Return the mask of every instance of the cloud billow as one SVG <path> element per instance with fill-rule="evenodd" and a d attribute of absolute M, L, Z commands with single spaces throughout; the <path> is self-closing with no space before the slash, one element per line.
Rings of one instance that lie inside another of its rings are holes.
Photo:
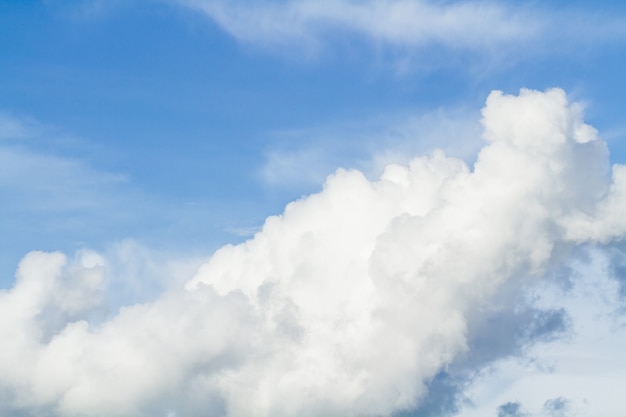
<path fill-rule="evenodd" d="M 484 145 L 473 167 L 439 152 L 413 159 L 408 165 L 389 165 L 377 181 L 369 181 L 360 171 L 339 170 L 328 178 L 321 192 L 288 204 L 283 214 L 268 218 L 260 231 L 246 243 L 220 248 L 184 287 L 167 291 L 154 301 L 122 307 L 112 318 L 93 320 L 103 306 L 107 260 L 87 251 L 71 263 L 60 253 L 31 252 L 21 261 L 14 288 L 0 293 L 0 413 L 61 416 L 198 416 L 202 415 L 251 416 L 377 416 L 415 409 L 427 402 L 428 389 L 449 370 L 464 366 L 475 369 L 568 327 L 564 311 L 527 309 L 520 295 L 525 285 L 538 281 L 559 267 L 571 249 L 583 244 L 608 243 L 625 235 L 626 223 L 620 214 L 626 203 L 626 167 L 608 168 L 608 150 L 593 128 L 583 123 L 581 107 L 569 103 L 562 89 L 543 91 L 522 90 L 517 97 L 493 91 L 483 111 Z M 509 334 L 489 334 L 489 320 L 498 320 L 519 323 Z M 499 337 L 513 339 L 515 343 L 497 343 Z M 500 412 L 518 412 L 509 407 Z"/>

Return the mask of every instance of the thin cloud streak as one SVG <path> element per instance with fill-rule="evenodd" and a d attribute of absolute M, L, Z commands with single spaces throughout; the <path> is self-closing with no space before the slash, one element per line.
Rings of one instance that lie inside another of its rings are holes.
<path fill-rule="evenodd" d="M 10 286 L 16 263 L 24 254 L 34 249 L 53 249 L 71 251 L 84 247 L 86 241 L 92 242 L 96 239 L 100 242 L 99 249 L 131 237 L 140 242 L 164 242 L 163 235 L 169 238 L 158 250 L 168 249 L 172 252 L 195 251 L 197 247 L 219 247 L 209 237 L 200 243 L 193 242 L 191 238 L 221 231 L 214 225 L 208 225 L 204 233 L 198 231 L 198 219 L 225 217 L 224 211 L 206 201 L 190 204 L 145 191 L 131 175 L 99 168 L 96 163 L 97 153 L 90 151 L 88 156 L 80 157 L 80 151 L 89 146 L 86 140 L 72 137 L 32 118 L 0 112 L 0 234 L 6 237 L 0 246 L 0 287 L 6 288 Z M 213 238 L 221 245 L 225 239 Z M 189 229 L 196 233 L 190 238 Z M 136 300 L 146 298 L 139 295 Z"/>
<path fill-rule="evenodd" d="M 559 52 L 572 48 L 572 43 L 584 46 L 598 42 L 611 42 L 626 35 L 624 27 L 625 17 L 573 9 L 557 10 L 531 6 L 483 1 L 442 2 L 401 0 L 367 1 L 314 1 L 310 0 L 254 3 L 237 1 L 201 0 L 175 0 L 179 3 L 200 10 L 240 41 L 263 46 L 297 45 L 301 48 L 316 48 L 325 43 L 325 38 L 334 33 L 353 33 L 382 45 L 418 50 L 429 47 L 471 51 L 496 56 L 507 52 L 518 55 L 544 51 Z"/>

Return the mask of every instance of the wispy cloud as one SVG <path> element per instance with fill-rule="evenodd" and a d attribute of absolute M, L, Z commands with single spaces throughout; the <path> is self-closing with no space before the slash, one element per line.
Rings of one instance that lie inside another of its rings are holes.
<path fill-rule="evenodd" d="M 235 37 L 244 42 L 264 46 L 289 45 L 307 49 L 333 43 L 333 34 L 356 34 L 377 44 L 417 51 L 432 48 L 441 50 L 470 51 L 493 57 L 505 56 L 509 59 L 535 52 L 559 52 L 575 49 L 574 45 L 585 45 L 622 39 L 626 34 L 624 27 L 626 17 L 582 9 L 569 8 L 556 10 L 534 4 L 522 5 L 512 2 L 469 1 L 441 2 L 426 0 L 410 0 L 322 1 L 300 0 L 257 2 L 208 0 L 174 0 L 180 3 L 200 10 Z"/>
<path fill-rule="evenodd" d="M 260 172 L 262 180 L 267 184 L 274 186 L 287 186 L 320 185 L 336 166 L 320 149 L 299 149 L 294 151 L 288 151 L 272 150 L 266 154 L 266 162 Z"/>
<path fill-rule="evenodd" d="M 126 272 L 117 274 L 121 281 L 127 278 L 126 286 L 115 280 L 120 301 L 142 300 L 150 297 L 172 283 L 164 283 L 163 270 L 170 269 L 161 262 L 157 268 L 150 256 L 167 259 L 174 253 L 187 252 L 182 263 L 188 264 L 189 253 L 194 253 L 200 246 L 205 251 L 216 247 L 233 238 L 233 230 L 226 230 L 228 223 L 235 230 L 240 224 L 237 220 L 245 216 L 239 214 L 228 217 L 223 208 L 212 202 L 210 195 L 203 200 L 190 202 L 146 190 L 130 173 L 101 168 L 105 164 L 101 157 L 106 152 L 106 148 L 29 117 L 3 112 L 0 116 L 0 234 L 5 237 L 0 243 L 0 288 L 8 288 L 17 261 L 26 253 L 34 249 L 54 249 L 71 251 L 97 241 L 99 249 L 115 246 L 125 248 L 121 250 L 111 250 L 112 267 L 123 264 Z M 151 256 L 146 252 L 138 242 L 151 245 Z M 229 218 L 224 223 L 215 219 Z"/>
<path fill-rule="evenodd" d="M 95 170 L 81 161 L 62 157 L 40 154 L 18 147 L 1 147 L 0 152 L 0 185 L 2 192 L 5 196 L 4 208 L 12 207 L 17 210 L 28 211 L 41 211 L 78 210 L 108 206 L 111 202 L 112 191 L 128 182 L 124 175 L 104 172 Z M 17 198 L 6 198 L 13 195 Z"/>
<path fill-rule="evenodd" d="M 6 113 L 0 113 L 0 136 L 7 140 L 0 142 L 0 192 L 3 196 L 2 210 L 6 213 L 78 211 L 89 209 L 105 209 L 117 204 L 118 197 L 113 197 L 128 185 L 128 179 L 124 174 L 107 172 L 93 168 L 89 161 L 50 152 L 50 143 L 65 139 L 62 134 L 44 126 L 33 118 L 12 116 Z M 48 145 L 44 151 L 37 148 L 43 141 Z"/>
<path fill-rule="evenodd" d="M 408 164 L 412 155 L 429 154 L 436 150 L 442 150 L 448 155 L 472 163 L 482 144 L 478 111 L 465 108 L 441 108 L 434 111 L 425 112 L 417 110 L 401 112 L 391 115 L 382 115 L 309 129 L 288 130 L 271 132 L 268 140 L 271 144 L 265 152 L 265 158 L 258 172 L 260 180 L 268 186 L 308 190 L 319 187 L 327 176 L 331 174 L 339 167 L 346 169 L 359 169 L 369 178 L 378 178 L 386 166 L 392 163 Z"/>
<path fill-rule="evenodd" d="M 0 140 L 4 139 L 9 140 L 16 140 L 36 135 L 40 129 L 39 123 L 35 119 L 24 117 L 20 117 L 4 112 L 0 112 Z"/>
<path fill-rule="evenodd" d="M 501 42 L 527 40 L 536 36 L 545 23 L 541 20 L 531 19 L 531 14 L 521 9 L 515 9 L 494 3 L 478 2 L 467 2 L 440 4 L 428 1 L 415 1 L 397 0 L 357 2 L 351 1 L 298 1 L 255 3 L 213 1 L 209 0 L 184 0 L 185 4 L 202 10 L 235 36 L 246 41 L 282 42 L 317 35 L 324 30 L 351 30 L 383 42 L 421 46 L 435 42 L 447 45 L 473 48 Z"/>

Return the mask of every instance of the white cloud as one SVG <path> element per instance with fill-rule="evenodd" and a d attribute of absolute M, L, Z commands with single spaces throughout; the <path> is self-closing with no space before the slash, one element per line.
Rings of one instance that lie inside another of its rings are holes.
<path fill-rule="evenodd" d="M 428 0 L 369 0 L 365 1 L 297 0 L 256 2 L 209 0 L 174 0 L 177 2 L 202 11 L 228 32 L 241 41 L 265 46 L 294 45 L 301 49 L 311 49 L 320 45 L 326 35 L 334 33 L 355 33 L 378 44 L 415 49 L 428 47 L 475 51 L 496 57 L 505 54 L 509 59 L 535 51 L 562 52 L 571 48 L 572 43 L 583 45 L 611 41 L 625 34 L 623 16 L 595 13 L 582 9 L 553 10 L 532 5 L 517 5 L 511 2 L 467 1 L 439 2 Z"/>
<path fill-rule="evenodd" d="M 530 20 L 532 16 L 521 9 L 517 10 L 493 3 L 481 2 L 463 2 L 440 4 L 428 1 L 367 1 L 363 2 L 345 1 L 297 1 L 254 3 L 201 0 L 183 0 L 182 3 L 201 9 L 234 35 L 246 41 L 259 41 L 279 42 L 294 38 L 306 38 L 323 29 L 347 29 L 362 33 L 384 42 L 419 45 L 435 42 L 472 48 L 495 43 L 533 38 L 542 27 L 545 22 Z"/>
<path fill-rule="evenodd" d="M 480 151 L 473 167 L 440 152 L 410 160 L 409 165 L 389 164 L 378 180 L 369 180 L 359 171 L 337 170 L 320 192 L 289 204 L 282 215 L 270 217 L 250 241 L 218 250 L 183 288 L 167 290 L 154 301 L 129 305 L 105 322 L 89 320 L 89 313 L 98 308 L 98 292 L 108 263 L 89 253 L 69 263 L 62 254 L 32 253 L 22 260 L 15 288 L 0 295 L 0 342 L 5 353 L 0 358 L 0 409 L 3 413 L 44 411 L 57 416 L 191 415 L 264 416 L 355 416 L 388 415 L 396 411 L 417 407 L 427 394 L 429 380 L 461 363 L 476 370 L 505 355 L 519 353 L 514 342 L 479 359 L 472 349 L 512 336 L 489 333 L 489 319 L 502 311 L 517 321 L 524 344 L 539 341 L 554 328 L 562 330 L 560 315 L 547 312 L 539 322 L 520 312 L 529 305 L 523 299 L 524 289 L 568 261 L 575 245 L 605 243 L 625 235 L 626 225 L 609 219 L 623 199 L 621 166 L 608 173 L 606 146 L 583 121 L 579 106 L 569 104 L 563 91 L 556 89 L 543 92 L 522 90 L 518 97 L 492 92 L 482 115 L 487 143 Z M 580 297 L 581 304 L 565 306 L 580 312 L 586 299 Z M 616 288 L 608 286 L 602 293 L 616 293 Z M 549 403 L 546 409 L 551 412 L 560 405 Z M 586 215 L 584 227 L 577 219 Z"/>

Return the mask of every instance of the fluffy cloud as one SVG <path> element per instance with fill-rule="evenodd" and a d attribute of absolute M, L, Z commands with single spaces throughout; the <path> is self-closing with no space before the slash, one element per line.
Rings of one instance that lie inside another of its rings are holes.
<path fill-rule="evenodd" d="M 619 166 L 608 169 L 606 146 L 583 120 L 580 106 L 569 104 L 563 91 L 557 89 L 541 92 L 522 90 L 518 97 L 492 92 L 483 111 L 484 145 L 473 167 L 439 152 L 413 159 L 408 165 L 388 165 L 379 179 L 371 182 L 361 172 L 340 170 L 328 178 L 322 191 L 289 204 L 282 215 L 268 218 L 255 237 L 239 245 L 220 248 L 181 289 L 168 290 L 154 301 L 125 307 L 112 317 L 102 314 L 102 281 L 107 269 L 106 261 L 89 252 L 70 262 L 61 254 L 31 253 L 21 263 L 14 288 L 0 294 L 0 342 L 4 353 L 0 359 L 0 412 L 64 416 L 221 415 L 234 416 L 357 416 L 384 415 L 425 405 L 428 390 L 444 373 L 462 369 L 482 369 L 486 364 L 567 328 L 566 313 L 557 306 L 538 307 L 524 301 L 525 288 L 558 271 L 577 245 L 607 243 L 624 235 L 626 227 L 617 214 L 625 197 L 626 170 Z M 517 412 L 513 401 L 500 412 Z M 560 403 L 551 403 L 549 412 L 558 412 Z M 499 323 L 502 334 L 493 333 L 493 323 Z"/>

